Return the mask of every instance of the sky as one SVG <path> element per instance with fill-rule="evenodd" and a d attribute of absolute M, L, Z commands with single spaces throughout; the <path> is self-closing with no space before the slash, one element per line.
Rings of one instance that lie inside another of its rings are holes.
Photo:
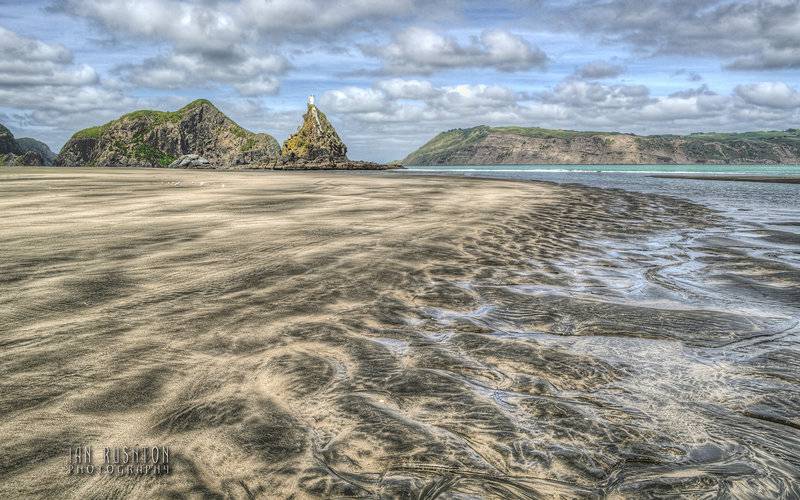
<path fill-rule="evenodd" d="M 282 142 L 299 127 L 307 96 L 313 94 L 348 146 L 351 159 L 379 161 L 399 160 L 443 130 L 484 125 L 508 125 L 653 134 L 800 128 L 800 0 L 509 0 L 505 1 L 331 0 L 0 0 L 0 121 L 18 137 L 35 137 L 57 152 L 75 131 L 103 123 L 136 109 L 174 110 L 197 98 L 209 99 L 231 118 L 252 131 L 270 133 Z"/>

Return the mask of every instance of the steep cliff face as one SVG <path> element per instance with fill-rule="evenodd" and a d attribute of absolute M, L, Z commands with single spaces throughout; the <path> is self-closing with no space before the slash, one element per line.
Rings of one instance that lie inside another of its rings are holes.
<path fill-rule="evenodd" d="M 25 143 L 21 144 L 6 127 L 0 124 L 0 166 L 34 166 L 49 165 L 46 159 L 37 151 L 26 147 Z M 43 145 L 49 151 L 46 145 L 39 143 Z M 29 141 L 27 139 L 22 141 Z"/>
<path fill-rule="evenodd" d="M 465 165 L 488 164 L 619 164 L 764 163 L 800 163 L 800 131 L 793 129 L 782 132 L 758 132 L 734 134 L 694 134 L 686 136 L 665 135 L 657 136 L 639 136 L 628 134 L 593 132 L 583 132 L 514 127 L 491 128 L 483 126 L 470 129 L 457 129 L 442 133 L 403 160 L 403 165 Z"/>
<path fill-rule="evenodd" d="M 105 125 L 83 130 L 73 135 L 56 158 L 54 164 L 60 166 L 93 166 L 162 167 L 168 166 L 183 155 L 199 155 L 210 161 L 210 167 L 227 168 L 240 166 L 255 167 L 268 167 L 274 165 L 279 157 L 279 145 L 274 138 L 266 134 L 256 134 L 243 129 L 206 100 L 197 100 L 175 112 L 141 111 L 130 113 Z"/>
<path fill-rule="evenodd" d="M 31 152 L 39 155 L 44 161 L 43 165 L 51 165 L 57 155 L 51 150 L 47 144 L 32 138 L 17 138 L 16 141 L 23 153 Z"/>
<path fill-rule="evenodd" d="M 348 162 L 346 154 L 347 148 L 340 138 L 335 129 L 324 114 L 313 104 L 308 104 L 307 112 L 303 117 L 303 122 L 297 132 L 286 140 L 281 151 L 284 163 L 291 164 L 333 165 Z"/>
<path fill-rule="evenodd" d="M 13 135 L 4 125 L 0 125 L 0 154 L 13 154 L 18 155 L 22 153 L 22 152 Z"/>

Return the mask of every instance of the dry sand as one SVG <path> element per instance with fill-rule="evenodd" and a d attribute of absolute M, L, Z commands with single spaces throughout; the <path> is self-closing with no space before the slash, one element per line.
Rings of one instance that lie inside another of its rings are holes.
<path fill-rule="evenodd" d="M 541 291 L 573 283 L 569 271 L 588 259 L 612 273 L 617 264 L 601 240 L 644 237 L 659 230 L 711 224 L 716 216 L 696 205 L 640 195 L 539 184 L 378 174 L 203 172 L 199 171 L 8 169 L 0 170 L 0 376 L 0 496 L 96 498 L 134 496 L 331 497 L 531 496 L 561 494 L 571 497 L 614 491 L 616 482 L 633 481 L 632 496 L 668 469 L 691 491 L 717 491 L 726 478 L 684 462 L 690 454 L 679 431 L 610 399 L 635 372 L 628 363 L 613 363 L 567 345 L 540 342 L 519 332 L 668 339 L 665 356 L 683 344 L 715 346 L 763 335 L 773 325 L 747 316 L 571 299 Z M 172 472 L 166 477 L 67 476 L 67 449 L 79 445 L 93 445 L 97 459 L 105 446 L 170 446 Z M 513 287 L 533 285 L 541 288 L 521 294 Z"/>

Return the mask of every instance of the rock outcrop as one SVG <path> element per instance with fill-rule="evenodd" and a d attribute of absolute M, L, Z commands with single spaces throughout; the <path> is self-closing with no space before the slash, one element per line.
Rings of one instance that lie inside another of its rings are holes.
<path fill-rule="evenodd" d="M 209 101 L 200 99 L 174 112 L 151 111 L 147 110 L 134 112 L 101 126 L 83 130 L 73 135 L 56 158 L 54 164 L 59 166 L 160 167 L 171 166 L 177 159 L 187 155 L 196 155 L 204 158 L 216 168 L 269 168 L 278 162 L 280 151 L 278 142 L 268 134 L 255 133 L 245 130 L 221 112 Z"/>
<path fill-rule="evenodd" d="M 456 129 L 441 133 L 401 162 L 405 165 L 480 165 L 503 164 L 694 164 L 698 163 L 719 164 L 753 164 L 800 163 L 800 130 L 742 133 L 703 133 L 684 136 L 672 135 L 640 136 L 629 134 L 598 132 L 583 132 L 534 128 L 506 127 L 493 128 L 482 126 L 469 129 Z"/>
<path fill-rule="evenodd" d="M 274 138 L 266 134 L 253 133 L 243 129 L 206 100 L 197 100 L 175 112 L 136 111 L 104 125 L 83 130 L 74 134 L 54 160 L 56 166 L 149 167 L 221 169 L 248 168 L 292 170 L 331 169 L 383 169 L 400 167 L 348 160 L 346 147 L 325 115 L 311 102 L 299 130 L 285 142 L 282 150 Z"/>
<path fill-rule="evenodd" d="M 347 148 L 328 119 L 313 103 L 309 103 L 301 125 L 298 130 L 285 141 L 281 150 L 282 162 L 287 165 L 334 165 L 347 162 Z"/>
<path fill-rule="evenodd" d="M 193 154 L 185 155 L 179 158 L 170 164 L 168 168 L 180 168 L 193 169 L 197 168 L 201 169 L 208 168 L 213 168 L 213 165 L 206 158 Z"/>
<path fill-rule="evenodd" d="M 56 155 L 49 147 L 47 144 L 32 138 L 17 138 L 16 141 L 23 153 L 31 152 L 39 155 L 43 160 L 43 165 L 51 165 L 55 159 Z"/>
<path fill-rule="evenodd" d="M 49 165 L 50 163 L 42 153 L 36 149 L 29 147 L 30 143 L 25 141 L 33 141 L 42 146 L 48 151 L 50 151 L 48 147 L 41 142 L 30 139 L 15 139 L 12 133 L 4 126 L 0 124 L 0 166 L 34 166 Z"/>
<path fill-rule="evenodd" d="M 12 133 L 4 126 L 0 124 L 0 154 L 11 154 L 18 155 L 22 154 L 22 152 Z"/>
<path fill-rule="evenodd" d="M 295 170 L 317 170 L 322 169 L 345 170 L 382 170 L 402 167 L 398 165 L 389 165 L 360 161 L 354 161 L 347 158 L 347 148 L 324 113 L 318 109 L 310 97 L 302 123 L 297 132 L 292 135 L 284 142 L 281 152 L 281 159 L 274 169 Z"/>

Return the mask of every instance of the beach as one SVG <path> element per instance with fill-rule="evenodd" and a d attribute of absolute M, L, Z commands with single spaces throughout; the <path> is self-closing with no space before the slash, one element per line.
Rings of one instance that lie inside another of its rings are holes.
<path fill-rule="evenodd" d="M 0 494 L 4 497 L 253 496 L 465 498 L 637 496 L 643 492 L 695 496 L 797 496 L 800 471 L 800 352 L 797 345 L 800 272 L 795 265 L 759 252 L 731 236 L 731 222 L 724 214 L 697 203 L 660 195 L 541 182 L 381 173 L 237 172 L 115 169 L 0 168 L 0 373 L 3 387 L 0 393 Z M 141 477 L 68 473 L 69 448 L 92 446 L 99 461 L 105 447 L 169 447 L 170 474 Z M 788 232 L 756 235 L 796 249 L 797 242 Z"/>

